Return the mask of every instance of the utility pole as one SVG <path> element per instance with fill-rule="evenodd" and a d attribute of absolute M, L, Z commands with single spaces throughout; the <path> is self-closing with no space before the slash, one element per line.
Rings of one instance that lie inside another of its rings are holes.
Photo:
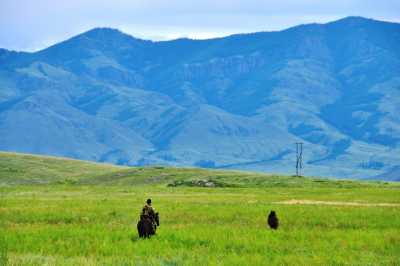
<path fill-rule="evenodd" d="M 302 164 L 303 145 L 303 143 L 301 142 L 296 142 L 296 175 L 297 177 L 301 176 L 301 171 L 303 167 Z"/>

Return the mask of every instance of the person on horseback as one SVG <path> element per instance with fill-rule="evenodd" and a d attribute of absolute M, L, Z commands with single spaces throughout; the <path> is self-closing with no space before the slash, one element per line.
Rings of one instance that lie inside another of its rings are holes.
<path fill-rule="evenodd" d="M 149 238 L 151 236 L 156 234 L 156 230 L 157 228 L 160 224 L 159 219 L 159 215 L 152 206 L 151 203 L 151 199 L 147 199 L 146 203 L 142 210 L 140 214 L 140 219 L 137 225 L 137 229 L 138 231 L 139 237 L 145 238 Z"/>
<path fill-rule="evenodd" d="M 151 199 L 147 199 L 146 203 L 143 208 L 141 214 L 144 218 L 146 218 L 150 219 L 153 225 L 153 227 L 156 227 L 156 214 L 155 210 L 152 206 L 152 204 Z"/>

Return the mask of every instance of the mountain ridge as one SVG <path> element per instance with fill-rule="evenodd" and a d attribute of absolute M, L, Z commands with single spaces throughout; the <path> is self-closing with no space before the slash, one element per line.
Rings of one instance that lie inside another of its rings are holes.
<path fill-rule="evenodd" d="M 371 22 L 380 23 L 391 24 L 399 26 L 398 22 L 378 20 L 373 18 L 368 18 L 360 16 L 348 16 L 330 22 L 322 23 L 308 23 L 300 24 L 288 27 L 283 29 L 277 30 L 266 30 L 253 32 L 243 33 L 239 33 L 231 34 L 226 36 L 209 38 L 205 39 L 198 39 L 186 37 L 182 37 L 174 39 L 168 40 L 154 40 L 143 38 L 137 37 L 121 30 L 117 28 L 111 27 L 95 27 L 84 31 L 48 47 L 43 48 L 39 50 L 30 52 L 26 51 L 17 51 L 12 49 L 8 49 L 0 47 L 0 51 L 3 50 L 10 52 L 23 53 L 37 53 L 57 45 L 61 43 L 66 42 L 77 37 L 97 32 L 106 32 L 119 33 L 130 37 L 136 40 L 155 43 L 162 43 L 179 41 L 183 40 L 196 41 L 207 41 L 246 36 L 257 34 L 271 33 L 282 32 L 295 29 L 299 27 L 310 26 L 317 26 L 324 25 L 337 24 L 343 22 L 354 21 Z"/>
<path fill-rule="evenodd" d="M 211 166 L 216 167 L 237 166 L 252 170 L 291 173 L 295 163 L 293 142 L 305 142 L 305 166 L 309 174 L 357 178 L 378 176 L 398 165 L 400 144 L 400 122 L 395 114 L 400 111 L 400 49 L 395 44 L 400 42 L 400 24 L 383 22 L 355 17 L 349 17 L 334 22 L 296 26 L 282 31 L 241 34 L 206 40 L 179 39 L 170 41 L 155 42 L 138 39 L 114 29 L 96 28 L 35 53 L 18 53 L 0 50 L 0 135 L 4 141 L 0 145 L 1 150 L 29 152 L 132 165 L 154 164 Z M 31 132 L 33 137 L 24 136 L 24 132 Z"/>

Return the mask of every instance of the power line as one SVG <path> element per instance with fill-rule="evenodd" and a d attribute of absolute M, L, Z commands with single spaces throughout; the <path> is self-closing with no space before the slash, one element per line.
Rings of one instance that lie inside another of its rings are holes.
<path fill-rule="evenodd" d="M 303 143 L 301 142 L 296 142 L 296 175 L 297 177 L 301 176 L 301 171 L 303 167 L 302 157 L 303 153 Z"/>

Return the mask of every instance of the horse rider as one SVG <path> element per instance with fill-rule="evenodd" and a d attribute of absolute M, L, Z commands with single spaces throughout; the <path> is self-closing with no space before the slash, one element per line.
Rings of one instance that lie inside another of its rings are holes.
<path fill-rule="evenodd" d="M 150 219 L 153 225 L 153 227 L 156 227 L 155 213 L 156 213 L 155 209 L 152 206 L 152 204 L 151 199 L 147 199 L 146 203 L 143 208 L 141 214 L 144 218 L 146 218 Z"/>

